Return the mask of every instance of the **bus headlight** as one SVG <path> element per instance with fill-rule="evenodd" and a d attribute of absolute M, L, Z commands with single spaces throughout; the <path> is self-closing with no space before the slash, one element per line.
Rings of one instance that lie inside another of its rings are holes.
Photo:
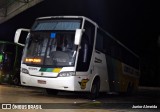
<path fill-rule="evenodd" d="M 61 72 L 61 74 L 60 72 L 58 76 L 60 77 L 64 77 L 75 76 L 75 72 Z"/>
<path fill-rule="evenodd" d="M 22 73 L 29 74 L 29 71 L 27 69 L 23 68 L 21 70 Z"/>

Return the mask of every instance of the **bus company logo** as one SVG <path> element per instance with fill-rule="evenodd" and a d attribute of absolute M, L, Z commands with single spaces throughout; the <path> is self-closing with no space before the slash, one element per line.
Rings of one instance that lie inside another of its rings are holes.
<path fill-rule="evenodd" d="M 30 68 L 30 67 L 27 69 L 32 70 L 39 70 L 36 68 Z"/>
<path fill-rule="evenodd" d="M 41 72 L 41 76 L 45 75 L 43 74 L 45 73 Z"/>
<path fill-rule="evenodd" d="M 11 109 L 11 104 L 2 104 L 2 109 Z"/>
<path fill-rule="evenodd" d="M 80 83 L 79 81 L 79 83 L 81 87 L 81 89 L 85 89 L 86 87 L 86 85 L 89 80 L 90 79 L 82 79 Z"/>

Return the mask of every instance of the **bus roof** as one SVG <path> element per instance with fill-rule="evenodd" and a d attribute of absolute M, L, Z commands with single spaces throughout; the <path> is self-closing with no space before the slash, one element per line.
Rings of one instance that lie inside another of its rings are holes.
<path fill-rule="evenodd" d="M 98 26 L 97 23 L 88 18 L 84 16 L 48 16 L 44 17 L 40 17 L 35 20 L 46 19 L 59 18 L 69 18 L 73 19 L 71 18 L 75 19 L 73 18 L 77 19 L 80 18 L 78 19 L 83 19 L 88 21 L 95 25 L 96 26 Z"/>

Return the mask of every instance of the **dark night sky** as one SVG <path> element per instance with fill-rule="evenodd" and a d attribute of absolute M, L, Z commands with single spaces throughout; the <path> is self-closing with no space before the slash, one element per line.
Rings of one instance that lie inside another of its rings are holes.
<path fill-rule="evenodd" d="M 159 3 L 152 0 L 45 0 L 45 1 L 30 9 L 20 14 L 8 21 L 0 25 L 0 40 L 8 40 L 13 41 L 14 35 L 16 29 L 21 27 L 30 28 L 36 18 L 42 16 L 70 15 L 81 15 L 86 16 L 97 22 L 99 25 L 110 33 L 140 56 L 141 66 L 141 71 L 142 75 L 140 84 L 145 85 L 151 86 L 155 86 L 160 85 L 160 66 L 159 68 L 160 62 L 160 48 L 158 48 L 158 37 L 160 34 L 160 21 L 159 17 L 160 11 L 158 4 Z"/>

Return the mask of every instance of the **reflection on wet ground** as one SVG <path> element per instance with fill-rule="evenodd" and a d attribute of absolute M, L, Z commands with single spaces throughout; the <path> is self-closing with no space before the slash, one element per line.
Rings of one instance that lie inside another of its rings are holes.
<path fill-rule="evenodd" d="M 85 93 L 77 93 L 75 94 L 71 92 L 61 92 L 57 95 L 47 95 L 44 89 L 27 87 L 18 86 L 4 85 L 0 85 L 0 104 L 5 103 L 29 105 L 31 103 L 35 105 L 41 104 L 44 109 L 43 108 L 43 112 L 47 111 L 48 112 L 52 111 L 53 112 L 53 108 L 55 112 L 63 112 L 64 110 L 67 112 L 72 112 L 76 111 L 77 112 L 82 110 L 86 112 L 103 112 L 103 111 L 107 112 L 116 111 L 114 112 L 143 111 L 152 111 L 150 112 L 156 111 L 158 112 L 158 109 L 153 109 L 153 105 L 154 107 L 156 106 L 160 109 L 159 105 L 160 103 L 160 89 L 158 88 L 154 88 L 140 87 L 138 92 L 131 96 L 115 94 L 100 94 L 99 98 L 93 101 L 88 99 L 87 98 Z M 140 107 L 145 105 L 150 106 L 152 106 L 152 108 L 141 108 Z M 0 110 L 1 111 L 7 111 L 16 112 L 16 110 L 4 110 Z M 32 112 L 41 112 L 41 110 L 32 110 Z M 27 111 L 28 112 L 27 110 L 23 110 L 23 112 Z M 133 106 L 135 107 L 133 110 Z M 17 111 L 21 111 L 19 110 L 17 110 Z"/>

